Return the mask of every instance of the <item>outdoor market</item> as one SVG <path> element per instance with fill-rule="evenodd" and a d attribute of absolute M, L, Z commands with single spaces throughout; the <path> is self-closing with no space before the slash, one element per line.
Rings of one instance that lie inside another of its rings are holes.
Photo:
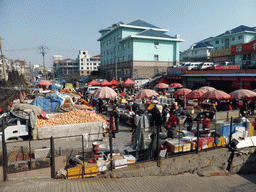
<path fill-rule="evenodd" d="M 86 158 L 78 155 L 68 159 L 65 170 L 56 170 L 59 177 L 76 178 L 83 177 L 83 174 L 77 177 L 81 172 L 81 165 L 87 164 L 92 173 L 85 176 L 97 176 L 95 173 L 125 167 L 129 164 L 152 159 L 156 160 L 186 153 L 225 147 L 235 149 L 256 146 L 256 138 L 254 134 L 254 128 L 256 121 L 251 122 L 248 117 L 254 115 L 255 109 L 256 90 L 239 89 L 228 94 L 223 91 L 207 86 L 192 90 L 184 87 L 178 83 L 167 84 L 159 82 L 154 85 L 152 89 L 136 86 L 137 83 L 128 78 L 125 82 L 119 82 L 115 80 L 98 82 L 94 80 L 88 82 L 86 88 L 75 90 L 67 86 L 65 88 L 58 85 L 53 86 L 50 81 L 42 80 L 37 83 L 39 88 L 36 92 L 24 93 L 10 104 L 8 111 L 0 116 L 5 118 L 6 126 L 4 136 L 5 140 L 21 137 L 25 140 L 35 140 L 82 135 L 82 141 L 86 143 L 87 149 L 91 150 L 92 155 Z M 130 127 L 131 136 L 129 145 L 113 146 L 113 140 L 119 135 L 120 124 Z M 40 157 L 37 153 L 44 151 L 49 152 L 50 148 L 36 149 L 34 157 Z M 87 89 L 95 87 L 94 94 Z M 13 134 L 15 128 L 20 130 Z"/>

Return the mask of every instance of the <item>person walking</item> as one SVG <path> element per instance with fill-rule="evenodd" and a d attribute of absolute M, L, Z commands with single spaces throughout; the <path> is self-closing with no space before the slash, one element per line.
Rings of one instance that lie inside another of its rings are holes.
<path fill-rule="evenodd" d="M 186 120 L 184 122 L 185 127 L 186 125 L 187 131 L 191 131 L 192 129 L 193 124 L 193 120 L 191 116 L 188 114 Z"/>
<path fill-rule="evenodd" d="M 119 115 L 116 109 L 117 108 L 113 108 L 113 113 L 112 111 L 115 121 L 115 126 L 116 128 L 115 133 L 118 133 L 119 131 Z"/>
<path fill-rule="evenodd" d="M 102 108 L 103 102 L 101 98 L 99 98 L 98 101 L 99 113 L 102 113 Z"/>
<path fill-rule="evenodd" d="M 166 123 L 167 116 L 168 110 L 167 105 L 164 105 L 164 106 L 162 110 L 162 123 L 165 127 Z"/>
<path fill-rule="evenodd" d="M 255 105 L 255 100 L 251 100 L 249 104 L 250 112 L 251 115 L 254 115 Z"/>

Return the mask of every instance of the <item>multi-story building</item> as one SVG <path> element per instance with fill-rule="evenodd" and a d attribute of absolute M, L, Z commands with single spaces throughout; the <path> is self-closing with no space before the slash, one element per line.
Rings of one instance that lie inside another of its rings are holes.
<path fill-rule="evenodd" d="M 79 53 L 78 57 L 79 65 L 80 76 L 83 76 L 90 75 L 92 71 L 98 71 L 99 65 L 100 67 L 101 59 L 100 55 L 98 55 L 91 57 L 90 56 L 88 53 L 88 51 L 80 50 Z"/>
<path fill-rule="evenodd" d="M 256 44 L 254 50 L 254 43 L 256 43 L 256 32 L 256 27 L 250 27 L 242 25 L 231 30 L 227 30 L 227 31 L 215 37 L 210 37 L 197 43 L 191 48 L 181 53 L 181 58 L 185 59 L 186 61 L 190 60 L 194 61 L 195 59 L 204 61 L 204 58 L 209 58 L 209 51 L 210 53 L 210 57 L 211 61 L 216 62 L 228 61 L 241 66 L 244 64 L 252 64 L 250 63 L 256 64 L 256 58 L 255 54 L 256 50 Z M 199 52 L 199 48 L 204 51 Z M 188 54 L 188 52 L 189 52 L 194 54 Z"/>
<path fill-rule="evenodd" d="M 8 73 L 12 71 L 12 70 L 16 70 L 19 74 L 23 74 L 25 70 L 26 63 L 25 61 L 17 60 L 13 60 L 6 58 L 4 58 L 5 66 L 5 71 L 7 79 L 8 79 Z M 4 77 L 4 71 L 3 62 L 1 58 L 0 59 L 0 79 L 3 79 Z"/>
<path fill-rule="evenodd" d="M 167 29 L 162 29 L 158 27 L 140 20 L 137 20 L 127 24 L 120 22 L 113 25 L 105 29 L 100 30 L 101 36 L 97 41 L 100 41 L 101 57 L 101 70 L 103 78 L 111 79 L 117 75 L 117 79 L 122 78 L 122 79 L 131 78 L 145 78 L 152 77 L 155 73 L 166 72 L 167 67 L 178 64 L 179 60 L 179 44 L 183 41 L 178 34 L 174 37 L 166 35 Z"/>
<path fill-rule="evenodd" d="M 88 51 L 79 50 L 79 54 L 77 58 L 75 60 L 69 59 L 56 60 L 56 58 L 63 58 L 61 57 L 55 57 L 53 58 L 54 62 L 53 67 L 55 76 L 59 77 L 59 76 L 67 78 L 74 77 L 85 76 L 90 75 L 92 71 L 97 71 L 101 61 L 100 56 L 101 55 L 97 55 L 92 57 L 88 54 Z"/>

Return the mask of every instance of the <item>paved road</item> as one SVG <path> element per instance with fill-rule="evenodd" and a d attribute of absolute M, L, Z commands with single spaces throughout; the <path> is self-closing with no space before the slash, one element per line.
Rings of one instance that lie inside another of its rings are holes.
<path fill-rule="evenodd" d="M 0 182 L 0 191 L 3 192 L 25 192 L 23 191 L 30 192 L 45 191 L 49 192 L 54 191 L 68 192 L 85 191 L 111 191 L 109 192 L 118 191 L 118 192 L 125 191 L 144 191 L 148 192 L 153 191 L 168 191 L 166 192 L 175 191 L 197 191 L 195 192 L 204 191 L 242 191 L 255 191 L 256 187 L 256 175 L 250 175 L 242 176 L 238 175 L 226 176 L 200 177 L 195 174 L 187 174 L 183 175 L 173 176 L 144 177 L 113 179 L 97 179 L 89 178 L 85 179 L 69 180 L 40 179 L 29 180 L 15 181 Z"/>

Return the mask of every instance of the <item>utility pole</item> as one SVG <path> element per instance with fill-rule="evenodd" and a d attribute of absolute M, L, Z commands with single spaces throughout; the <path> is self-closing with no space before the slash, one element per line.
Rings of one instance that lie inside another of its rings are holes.
<path fill-rule="evenodd" d="M 117 78 L 117 50 L 115 50 L 115 80 L 118 81 Z"/>
<path fill-rule="evenodd" d="M 6 71 L 6 65 L 3 53 L 2 40 L 3 40 L 0 36 L 0 42 L 1 56 L 3 65 L 3 69 L 4 79 L 7 80 Z"/>
<path fill-rule="evenodd" d="M 38 49 L 40 54 L 42 54 L 43 58 L 43 74 L 45 78 L 45 80 L 47 80 L 47 76 L 45 68 L 45 54 L 47 54 L 49 50 L 48 47 L 47 47 L 43 45 L 41 46 L 39 46 Z"/>

